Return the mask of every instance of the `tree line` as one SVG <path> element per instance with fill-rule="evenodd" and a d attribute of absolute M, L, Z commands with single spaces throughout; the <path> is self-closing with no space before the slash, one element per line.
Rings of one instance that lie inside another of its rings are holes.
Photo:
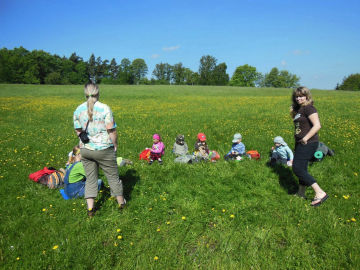
<path fill-rule="evenodd" d="M 217 59 L 209 54 L 201 57 L 198 71 L 195 72 L 179 63 L 172 65 L 165 63 L 156 64 L 154 69 L 151 74 L 153 78 L 147 79 L 148 67 L 144 59 L 138 58 L 131 61 L 127 58 L 123 58 L 120 63 L 116 62 L 115 58 L 108 60 L 91 54 L 90 58 L 86 61 L 75 53 L 72 53 L 69 58 L 51 54 L 42 50 L 37 50 L 29 51 L 21 47 L 10 50 L 3 47 L 0 51 L 0 83 L 41 84 L 84 84 L 91 81 L 101 84 L 166 84 L 189 85 L 225 85 L 251 87 L 275 87 L 288 88 L 298 86 L 300 78 L 286 70 L 278 70 L 275 66 L 269 73 L 263 74 L 257 71 L 255 67 L 246 64 L 237 67 L 231 79 L 226 71 L 227 67 L 226 63 L 218 63 Z"/>

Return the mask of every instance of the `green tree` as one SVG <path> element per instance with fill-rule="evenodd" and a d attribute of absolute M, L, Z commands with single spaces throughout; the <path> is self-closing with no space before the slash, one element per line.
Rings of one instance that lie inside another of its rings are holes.
<path fill-rule="evenodd" d="M 87 67 L 88 79 L 94 83 L 96 83 L 96 64 L 95 55 L 93 54 L 92 53 L 88 61 Z"/>
<path fill-rule="evenodd" d="M 185 71 L 186 73 L 186 69 L 181 62 L 176 64 L 173 67 L 173 71 L 172 78 L 175 84 L 180 85 L 180 84 L 184 84 L 186 80 L 185 75 L 186 77 Z"/>
<path fill-rule="evenodd" d="M 217 64 L 213 72 L 212 79 L 212 85 L 227 85 L 229 81 L 229 76 L 226 72 L 227 68 L 227 65 L 224 63 L 220 63 L 218 66 Z"/>
<path fill-rule="evenodd" d="M 118 66 L 116 61 L 113 57 L 112 59 L 109 66 L 109 75 L 112 80 L 115 80 L 118 76 L 119 70 L 119 66 Z"/>
<path fill-rule="evenodd" d="M 131 68 L 131 63 L 129 59 L 127 58 L 125 58 L 121 60 L 121 61 L 119 69 L 118 78 L 120 84 L 133 84 L 133 78 Z"/>
<path fill-rule="evenodd" d="M 257 72 L 256 67 L 251 66 L 247 64 L 244 65 L 240 66 L 239 65 L 236 69 L 230 81 L 230 85 L 234 86 L 249 87 L 255 87 L 257 82 L 261 76 L 261 73 Z"/>
<path fill-rule="evenodd" d="M 214 71 L 216 67 L 217 60 L 215 57 L 208 55 L 204 56 L 202 56 L 200 60 L 199 73 L 199 84 L 204 85 L 212 85 L 214 81 Z"/>
<path fill-rule="evenodd" d="M 144 60 L 139 58 L 132 61 L 131 67 L 132 75 L 134 79 L 134 83 L 137 84 L 139 84 L 140 80 L 144 78 L 146 75 L 148 71 L 148 68 Z"/>
<path fill-rule="evenodd" d="M 161 64 L 156 64 L 152 74 L 156 77 L 157 81 L 161 84 L 170 84 L 170 79 L 171 81 L 173 71 L 173 67 L 167 63 L 159 63 Z"/>
<path fill-rule="evenodd" d="M 265 74 L 264 81 L 263 85 L 266 87 L 285 88 L 298 87 L 300 78 L 294 74 L 292 74 L 289 72 L 285 70 L 280 71 L 275 67 L 267 74 Z"/>
<path fill-rule="evenodd" d="M 338 90 L 345 90 L 356 91 L 360 91 L 360 74 L 358 73 L 354 74 L 352 74 L 347 77 L 344 78 L 342 84 L 338 86 Z"/>

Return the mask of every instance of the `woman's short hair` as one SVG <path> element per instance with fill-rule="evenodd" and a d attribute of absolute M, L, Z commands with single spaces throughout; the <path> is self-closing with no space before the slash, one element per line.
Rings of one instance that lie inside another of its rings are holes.
<path fill-rule="evenodd" d="M 93 119 L 93 108 L 96 101 L 98 101 L 99 95 L 99 88 L 96 84 L 92 83 L 87 83 L 84 88 L 84 92 L 87 99 L 87 105 L 89 121 L 92 121 Z"/>

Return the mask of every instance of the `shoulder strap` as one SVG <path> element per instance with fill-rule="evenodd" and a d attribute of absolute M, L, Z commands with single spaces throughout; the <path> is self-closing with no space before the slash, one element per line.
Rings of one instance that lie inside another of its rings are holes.
<path fill-rule="evenodd" d="M 87 124 L 85 130 L 86 133 L 88 128 L 89 123 L 89 119 L 87 122 Z"/>
<path fill-rule="evenodd" d="M 69 181 L 68 181 L 70 173 L 73 168 L 78 162 L 74 162 L 71 166 L 72 167 L 69 167 L 66 171 L 65 177 L 64 178 L 64 182 L 65 184 L 69 184 Z"/>

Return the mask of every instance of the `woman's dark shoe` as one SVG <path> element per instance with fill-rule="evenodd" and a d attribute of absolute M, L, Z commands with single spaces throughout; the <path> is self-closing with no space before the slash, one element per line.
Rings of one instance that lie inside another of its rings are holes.
<path fill-rule="evenodd" d="M 91 218 L 94 217 L 95 213 L 95 209 L 91 209 L 87 211 L 88 218 L 89 217 Z"/>

